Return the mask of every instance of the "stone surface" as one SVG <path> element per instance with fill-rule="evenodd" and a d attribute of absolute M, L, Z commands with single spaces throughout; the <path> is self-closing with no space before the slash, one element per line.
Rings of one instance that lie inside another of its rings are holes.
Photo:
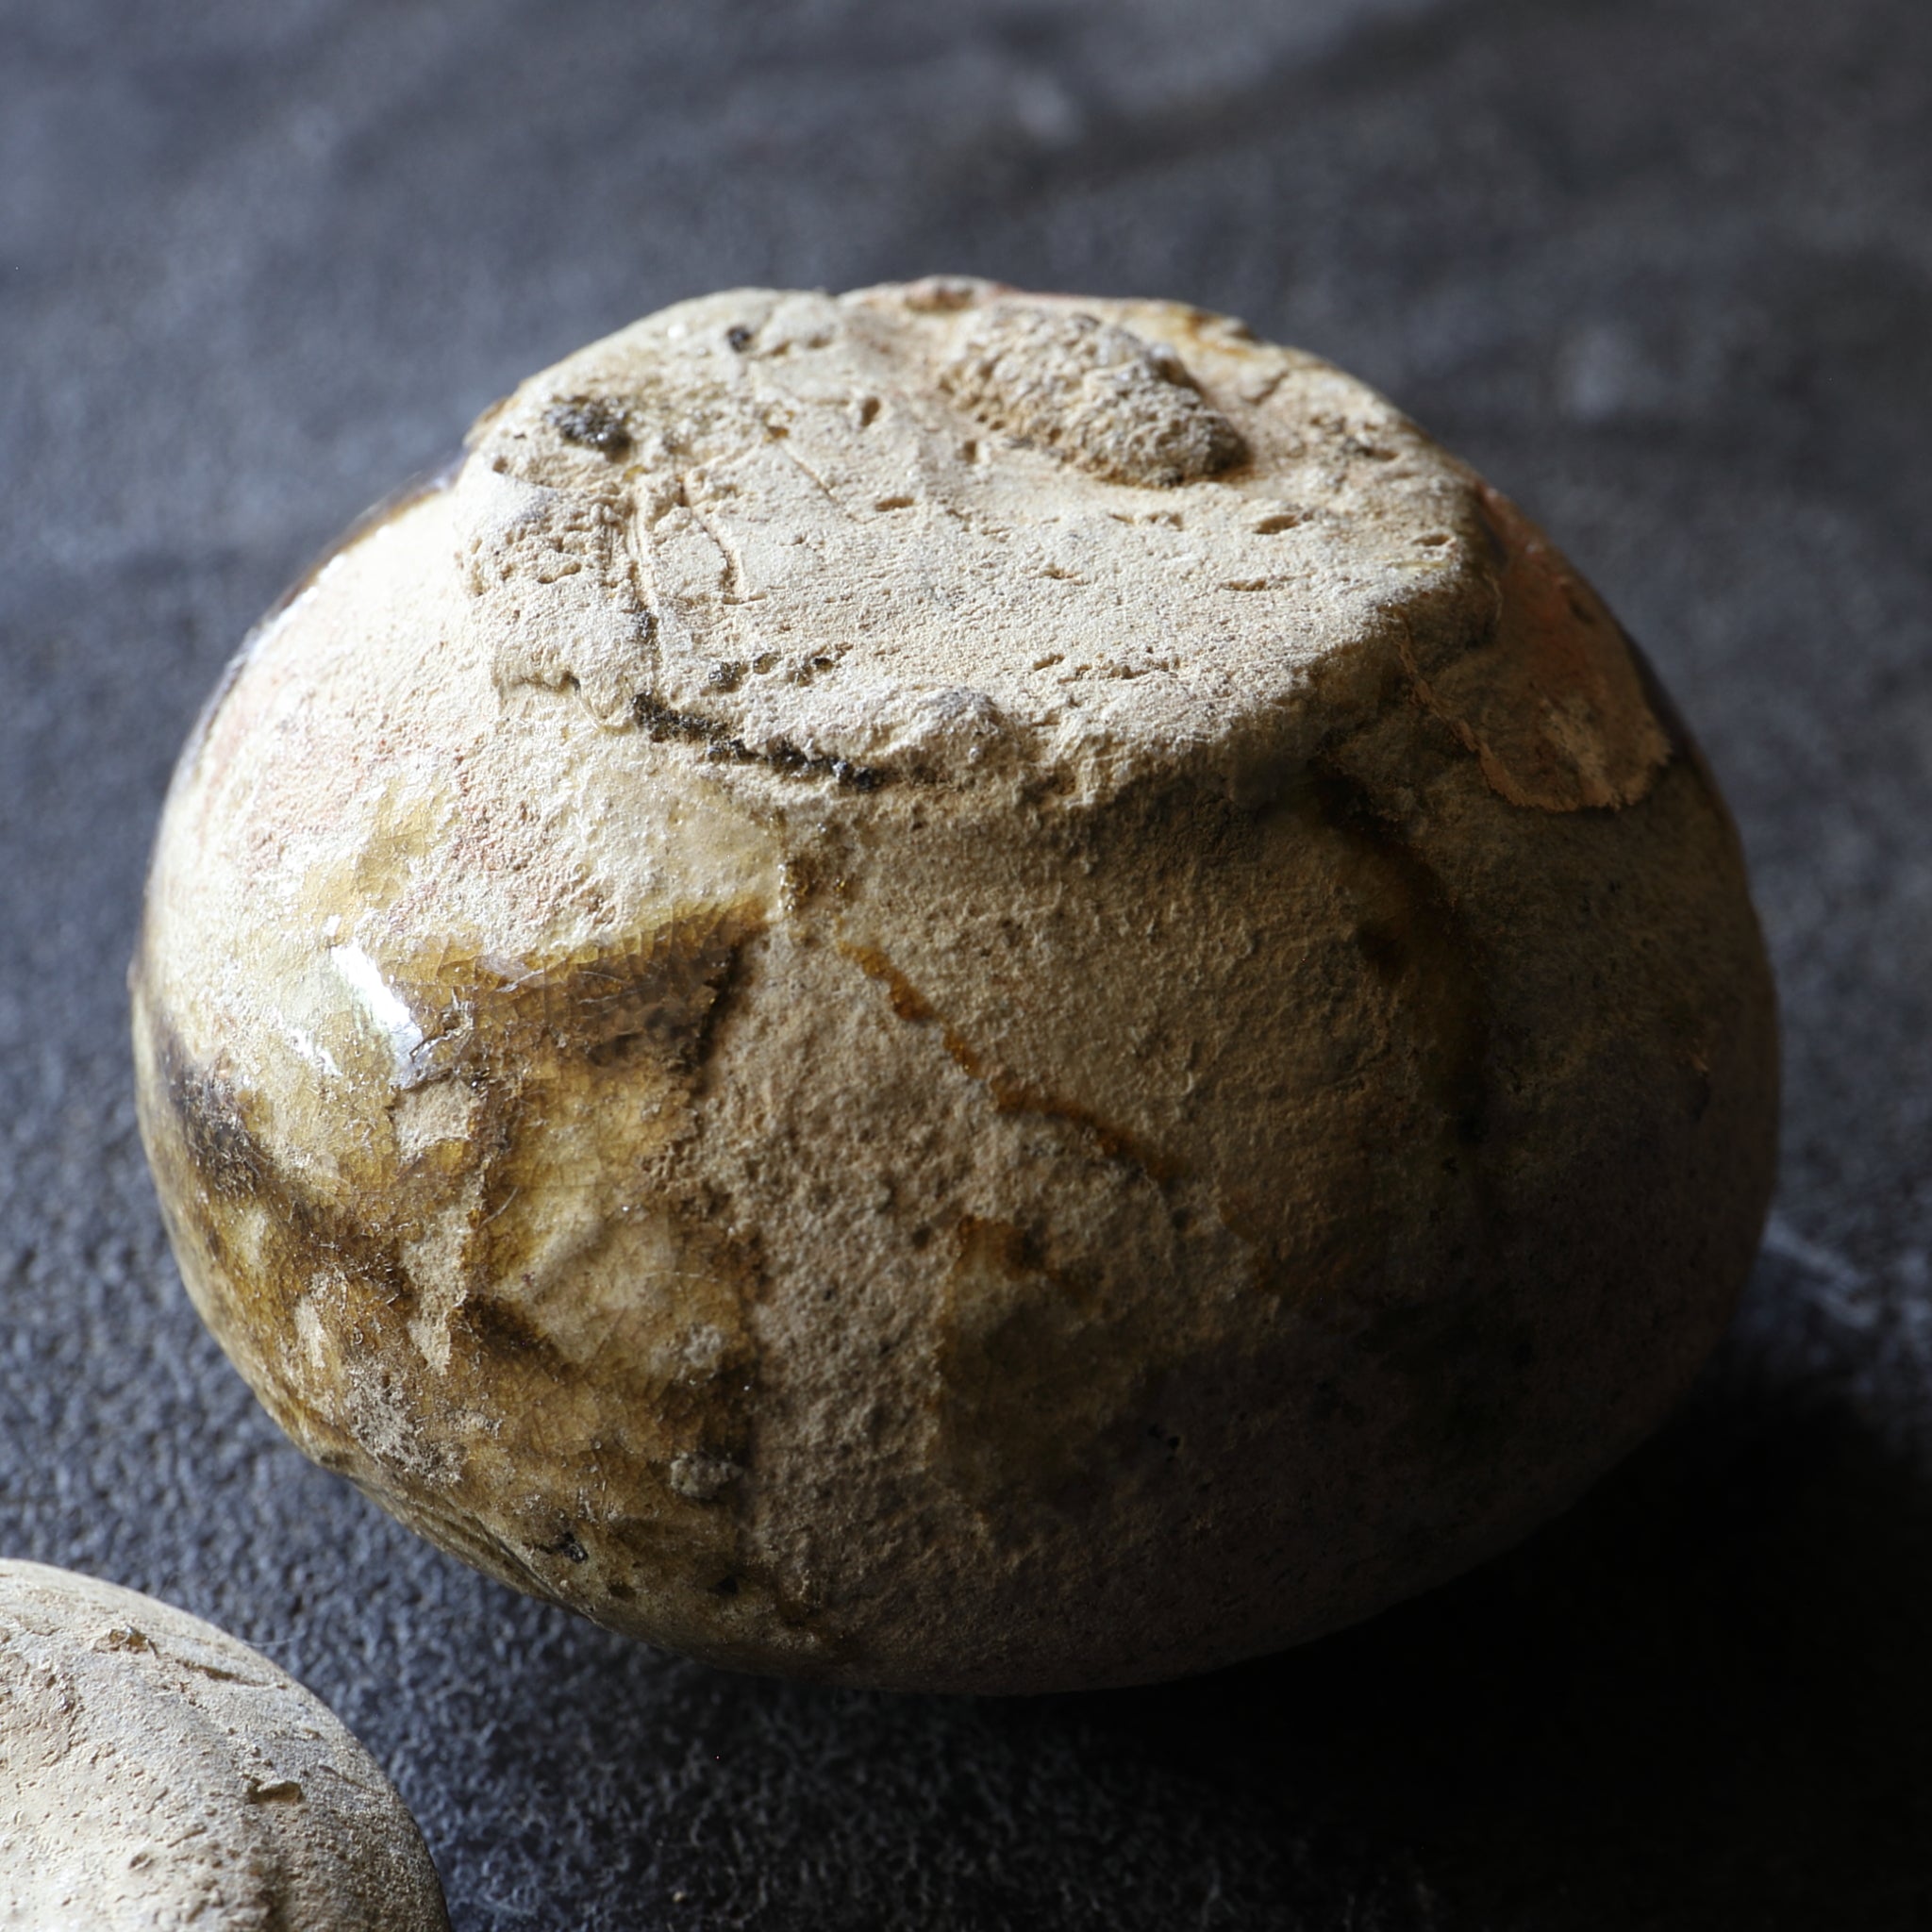
<path fill-rule="evenodd" d="M 380 1771 L 324 1705 L 259 1654 L 208 1624 L 139 1593 L 34 1562 L 0 1561 L 0 1925 L 25 1932 L 148 1932 L 190 1924 L 216 1932 L 448 1932 L 441 1891 L 416 1826 Z"/>
<path fill-rule="evenodd" d="M 1776 1157 L 1775 1004 L 1732 828 L 1693 746 L 1670 735 L 1614 618 L 1522 516 L 1357 381 L 1198 308 L 1022 295 L 954 277 L 832 296 L 748 290 L 674 306 L 538 375 L 483 417 L 455 475 L 354 538 L 245 648 L 185 749 L 159 832 L 133 989 L 142 1126 L 186 1283 L 223 1345 L 297 1443 L 469 1561 L 620 1629 L 720 1662 L 869 1686 L 995 1691 L 1086 1689 L 1174 1676 L 1299 1641 L 1364 1616 L 1503 1547 L 1578 1493 L 1679 1397 L 1729 1315 L 1757 1242 Z"/>
<path fill-rule="evenodd" d="M 2 8 L 0 260 L 0 1514 L 8 1549 L 141 1585 L 233 1629 L 320 1691 L 371 1747 L 422 1820 L 463 1927 L 999 1925 L 1149 1926 L 1915 1927 L 1924 1919 L 1932 1490 L 1928 1490 L 1932 863 L 1928 290 L 1932 18 L 1917 0 L 1217 8 L 1214 33 L 1163 7 L 411 7 L 339 0 L 172 9 L 80 0 Z M 734 1677 L 658 1657 L 444 1559 L 289 1447 L 207 1336 L 174 1277 L 132 1125 L 123 981 L 155 812 L 194 711 L 250 623 L 358 508 L 443 455 L 480 408 L 575 344 L 679 297 L 738 283 L 848 287 L 952 265 L 1029 285 L 1181 293 L 1358 371 L 1550 526 L 1649 651 L 1711 758 L 1741 826 L 1785 1008 L 1785 1157 L 1770 1237 L 1732 1337 L 1684 1418 L 1518 1554 L 1341 1637 L 1174 1689 L 1024 1704 L 890 1698 Z"/>

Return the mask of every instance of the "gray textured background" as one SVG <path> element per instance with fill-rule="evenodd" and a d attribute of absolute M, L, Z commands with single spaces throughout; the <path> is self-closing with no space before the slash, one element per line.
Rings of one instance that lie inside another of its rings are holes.
<path fill-rule="evenodd" d="M 391 1771 L 425 1825 L 460 1929 L 691 1927 L 1884 1928 L 1932 1925 L 1932 6 L 1912 0 L 1304 0 L 630 4 L 0 0 L 0 1547 L 151 1590 L 258 1642 L 327 1698 Z M 1549 524 L 1647 644 L 1710 752 L 1740 816 L 1786 1002 L 1787 1149 L 1780 1203 L 1738 1328 L 1687 1414 L 1560 1524 L 1466 1582 L 1301 1653 L 1159 1690 L 1004 1705 L 828 1692 L 730 1677 L 631 1647 L 478 1578 L 417 1541 L 283 1444 L 191 1315 L 165 1251 L 131 1124 L 122 993 L 149 824 L 191 713 L 252 617 L 339 525 L 448 446 L 474 412 L 538 365 L 660 303 L 736 281 L 844 286 L 944 267 L 1048 287 L 1188 296 L 1335 357 L 1386 390 Z"/>

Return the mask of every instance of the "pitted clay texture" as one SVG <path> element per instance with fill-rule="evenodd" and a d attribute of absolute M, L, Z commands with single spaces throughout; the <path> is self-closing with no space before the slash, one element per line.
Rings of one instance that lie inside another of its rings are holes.
<path fill-rule="evenodd" d="M 1058 768 L 1082 791 L 1118 786 L 1184 757 L 1229 765 L 1291 724 L 1310 674 L 1403 611 L 1424 640 L 1491 591 L 1475 561 L 1489 545 L 1465 475 L 1381 399 L 1315 358 L 1254 341 L 1237 324 L 1169 304 L 1080 304 L 1015 297 L 983 283 L 938 282 L 843 298 L 750 292 L 685 305 L 580 354 L 525 389 L 480 430 L 453 508 L 478 641 L 499 683 L 569 688 L 607 725 L 645 724 L 798 770 L 960 777 L 984 761 Z M 1586 764 L 1601 750 L 1639 791 L 1664 755 L 1663 739 L 1617 664 L 1576 724 Z"/>
<path fill-rule="evenodd" d="M 1332 1628 L 1465 1566 L 1556 1510 L 1662 1415 L 1723 1325 L 1757 1241 L 1775 1155 L 1774 1000 L 1735 837 L 1707 774 L 1614 618 L 1535 526 L 1379 397 L 1328 365 L 1187 307 L 1033 295 L 942 278 L 836 297 L 748 290 L 679 305 L 542 372 L 482 419 L 455 474 L 359 532 L 251 641 L 182 758 L 158 842 L 134 990 L 143 1129 L 186 1282 L 224 1346 L 297 1441 L 468 1560 L 624 1630 L 730 1664 L 864 1683 L 1006 1691 L 1141 1680 L 1222 1662 Z"/>
<path fill-rule="evenodd" d="M 0 1927 L 37 1932 L 448 1932 L 441 1890 L 414 1824 L 376 1765 L 321 1703 L 258 1653 L 207 1624 L 133 1591 L 35 1563 L 0 1561 Z"/>
<path fill-rule="evenodd" d="M 1247 456 L 1246 445 L 1228 419 L 1200 396 L 1177 354 L 1082 312 L 1008 300 L 980 307 L 941 373 L 941 387 L 976 420 L 1024 446 L 1041 447 L 1066 461 L 1113 482 L 1159 487 L 1193 481 L 1225 470 Z"/>

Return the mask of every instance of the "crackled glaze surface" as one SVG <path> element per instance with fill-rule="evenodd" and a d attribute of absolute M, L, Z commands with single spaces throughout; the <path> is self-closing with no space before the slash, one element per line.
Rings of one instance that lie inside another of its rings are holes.
<path fill-rule="evenodd" d="M 1728 818 L 1615 622 L 1536 530 L 1377 397 L 1329 366 L 1172 304 L 1069 301 L 939 280 L 836 298 L 745 291 L 665 310 L 535 378 L 480 423 L 460 470 L 351 542 L 249 645 L 183 758 L 157 849 L 135 991 L 143 1126 L 185 1278 L 223 1344 L 295 1440 L 470 1561 L 621 1628 L 727 1663 L 880 1684 L 1019 1690 L 1158 1677 L 1315 1635 L 1463 1567 L 1556 1509 L 1658 1419 L 1722 1327 L 1753 1250 L 1772 1175 L 1776 1092 L 1773 997 Z"/>

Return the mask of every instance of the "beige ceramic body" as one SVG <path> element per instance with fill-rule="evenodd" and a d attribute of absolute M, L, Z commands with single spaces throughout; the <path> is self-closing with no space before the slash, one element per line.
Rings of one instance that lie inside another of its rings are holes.
<path fill-rule="evenodd" d="M 441 1890 L 416 1825 L 380 1770 L 325 1706 L 266 1658 L 215 1627 L 139 1593 L 32 1562 L 0 1561 L 0 1927 L 8 1932 L 153 1932 L 180 1926 L 218 1932 L 449 1932 Z"/>
<path fill-rule="evenodd" d="M 1658 1421 L 1721 1331 L 1753 1253 L 1773 1176 L 1776 1094 L 1774 1000 L 1734 832 L 1706 770 L 1605 609 L 1532 527 L 1378 398 L 1325 365 L 1172 305 L 1052 302 L 948 282 L 831 298 L 745 292 L 672 309 L 536 378 L 480 425 L 462 470 L 350 543 L 249 646 L 184 757 L 158 841 L 134 989 L 143 1126 L 185 1279 L 222 1343 L 297 1442 L 469 1561 L 623 1630 L 735 1666 L 892 1686 L 1014 1691 L 1150 1680 L 1329 1630 L 1463 1568 L 1557 1509 Z"/>

